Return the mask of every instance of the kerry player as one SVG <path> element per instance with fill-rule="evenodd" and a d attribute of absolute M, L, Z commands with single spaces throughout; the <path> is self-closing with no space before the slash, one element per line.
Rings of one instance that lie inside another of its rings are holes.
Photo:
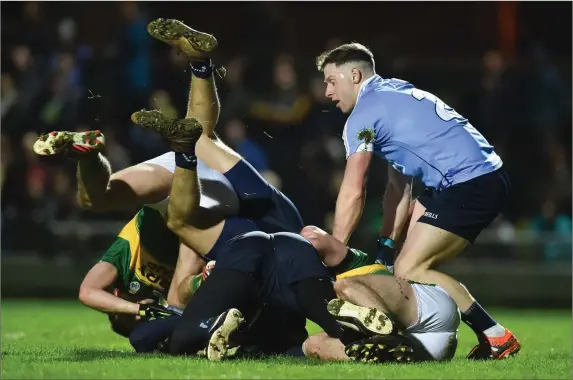
<path fill-rule="evenodd" d="M 509 181 L 501 159 L 482 135 L 463 117 L 435 96 L 399 79 L 385 79 L 376 74 L 373 54 L 363 45 L 354 43 L 342 45 L 317 57 L 317 68 L 323 72 L 326 85 L 326 97 L 332 100 L 341 111 L 350 115 L 344 128 L 343 139 L 347 155 L 346 169 L 336 205 L 333 236 L 346 245 L 357 225 L 364 206 L 366 176 L 373 154 L 379 155 L 389 162 L 388 183 L 383 202 L 384 216 L 380 244 L 391 248 L 404 227 L 408 212 L 410 199 L 410 177 L 418 177 L 429 191 L 416 202 L 411 228 L 396 262 L 392 258 L 380 257 L 380 261 L 393 265 L 396 276 L 420 282 L 438 284 L 454 299 L 462 312 L 462 318 L 477 334 L 479 343 L 468 355 L 468 359 L 501 359 L 519 352 L 520 344 L 514 334 L 499 324 L 477 303 L 464 286 L 452 278 L 434 269 L 440 263 L 454 257 L 475 240 L 478 235 L 501 211 L 509 192 Z"/>

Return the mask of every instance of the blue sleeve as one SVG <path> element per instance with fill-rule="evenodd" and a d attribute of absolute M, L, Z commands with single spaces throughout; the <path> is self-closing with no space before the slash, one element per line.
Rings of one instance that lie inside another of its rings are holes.
<path fill-rule="evenodd" d="M 378 107 L 366 104 L 357 105 L 347 121 L 342 136 L 346 151 L 346 156 L 347 160 L 353 154 L 359 152 L 370 152 L 374 151 L 375 146 L 384 143 L 387 139 L 386 133 L 383 127 L 383 110 L 382 106 Z"/>

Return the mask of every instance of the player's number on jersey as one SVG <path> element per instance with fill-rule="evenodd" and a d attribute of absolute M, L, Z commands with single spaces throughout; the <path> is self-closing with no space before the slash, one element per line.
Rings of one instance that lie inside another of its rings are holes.
<path fill-rule="evenodd" d="M 423 100 L 425 98 L 435 103 L 435 111 L 439 118 L 445 121 L 449 121 L 456 117 L 462 118 L 454 109 L 448 106 L 441 100 L 432 94 L 415 88 L 412 92 L 412 96 L 419 101 Z"/>

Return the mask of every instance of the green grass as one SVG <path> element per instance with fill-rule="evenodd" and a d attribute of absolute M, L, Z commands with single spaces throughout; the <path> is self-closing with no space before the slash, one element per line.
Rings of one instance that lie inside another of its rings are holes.
<path fill-rule="evenodd" d="M 311 379 L 340 378 L 344 379 L 393 378 L 413 379 L 417 378 L 466 379 L 546 379 L 571 379 L 572 338 L 571 311 L 533 310 L 493 310 L 494 315 L 517 334 L 523 345 L 522 353 L 510 360 L 497 362 L 469 362 L 464 358 L 475 342 L 475 336 L 465 326 L 460 328 L 460 343 L 456 357 L 451 363 L 434 363 L 403 365 L 369 365 L 354 363 L 324 363 L 314 360 L 277 359 L 261 361 L 231 361 L 220 363 L 212 363 L 202 359 L 176 358 L 159 355 L 139 355 L 134 353 L 126 340 L 112 333 L 104 316 L 81 306 L 78 302 L 46 301 L 3 301 L 2 306 L 2 377 L 7 379 L 24 378 L 114 378 L 172 378 L 194 379 L 205 378 L 300 378 Z M 312 333 L 317 331 L 316 326 L 308 325 Z"/>

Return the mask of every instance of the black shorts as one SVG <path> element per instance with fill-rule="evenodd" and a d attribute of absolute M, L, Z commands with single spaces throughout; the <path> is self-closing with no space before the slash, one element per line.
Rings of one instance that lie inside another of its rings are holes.
<path fill-rule="evenodd" d="M 257 231 L 237 236 L 230 245 L 230 249 L 222 251 L 217 261 L 217 270 L 226 269 L 238 270 L 255 276 L 258 286 L 258 298 L 261 303 L 267 303 L 273 307 L 282 309 L 286 312 L 300 313 L 293 285 L 302 280 L 312 278 L 330 278 L 329 272 L 320 259 L 317 253 L 310 243 L 299 235 L 287 232 L 274 234 L 267 234 L 263 232 Z"/>
<path fill-rule="evenodd" d="M 225 175 L 232 185 L 238 195 L 240 202 L 239 218 L 240 217 L 252 220 L 259 226 L 258 230 L 268 233 L 287 232 L 300 233 L 304 225 L 300 214 L 298 210 L 289 198 L 270 184 L 245 160 L 241 160 L 232 168 Z"/>
<path fill-rule="evenodd" d="M 427 209 L 419 221 L 439 228 L 455 234 L 466 239 L 472 244 L 482 230 L 490 224 L 499 214 L 505 205 L 511 188 L 509 178 L 503 167 L 494 172 L 483 175 L 464 182 L 453 185 L 438 192 L 429 187 L 417 200 Z"/>
<path fill-rule="evenodd" d="M 299 233 L 304 228 L 302 219 L 298 210 L 289 198 L 271 185 L 245 160 L 241 160 L 231 169 L 225 175 L 238 195 L 240 202 L 239 216 L 226 218 L 222 233 L 214 246 L 208 254 L 203 257 L 207 260 L 217 260 L 220 253 L 230 249 L 230 244 L 235 237 L 249 232 L 258 231 L 273 233 L 285 231 Z"/>

